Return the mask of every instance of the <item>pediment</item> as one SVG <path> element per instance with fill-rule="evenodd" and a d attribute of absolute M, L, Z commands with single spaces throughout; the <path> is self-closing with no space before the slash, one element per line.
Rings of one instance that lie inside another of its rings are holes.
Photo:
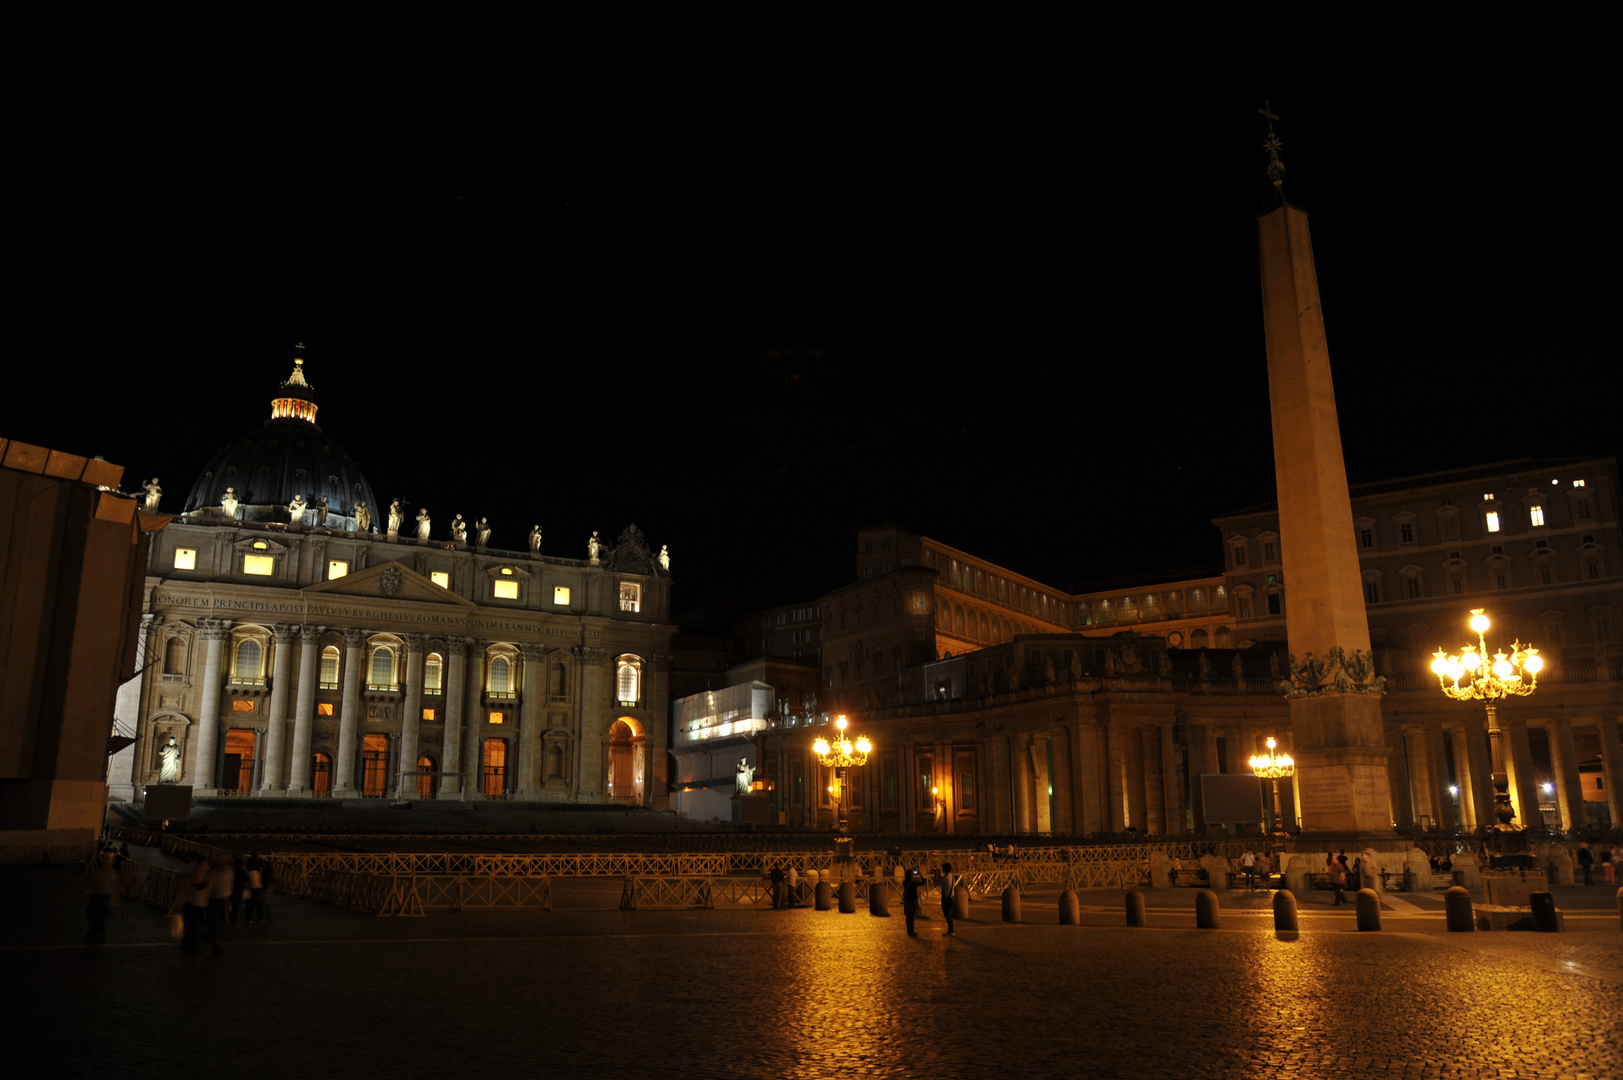
<path fill-rule="evenodd" d="M 309 586 L 301 591 L 307 594 L 323 594 L 335 596 L 353 596 L 418 603 L 431 603 L 473 609 L 478 605 L 436 584 L 427 577 L 397 562 L 391 561 L 349 574 L 343 577 Z"/>

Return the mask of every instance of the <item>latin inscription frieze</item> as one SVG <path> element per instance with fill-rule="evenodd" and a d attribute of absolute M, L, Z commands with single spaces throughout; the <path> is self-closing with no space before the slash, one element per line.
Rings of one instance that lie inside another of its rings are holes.
<path fill-rule="evenodd" d="M 483 631 L 506 631 L 579 640 L 583 630 L 578 626 L 558 626 L 419 611 L 393 611 L 335 606 L 331 604 L 194 596 L 157 593 L 153 598 L 154 605 L 159 606 L 278 615 L 302 615 L 313 618 L 332 619 L 351 619 L 377 623 L 434 625 Z M 588 639 L 601 638 L 601 630 L 587 627 L 584 632 Z"/>

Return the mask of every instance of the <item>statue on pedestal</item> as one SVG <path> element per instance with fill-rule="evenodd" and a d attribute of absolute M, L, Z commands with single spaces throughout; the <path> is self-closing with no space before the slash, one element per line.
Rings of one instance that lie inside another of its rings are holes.
<path fill-rule="evenodd" d="M 538 524 L 533 526 L 528 538 L 529 549 L 533 555 L 540 552 L 542 540 L 542 530 Z"/>
<path fill-rule="evenodd" d="M 467 527 L 462 515 L 459 513 L 454 515 L 450 528 L 452 540 L 459 543 L 465 543 L 467 539 Z M 423 537 L 426 538 L 426 532 Z"/>
<path fill-rule="evenodd" d="M 491 534 L 491 530 L 485 517 L 481 516 L 476 527 L 477 547 L 484 548 L 488 546 L 489 538 Z"/>
<path fill-rule="evenodd" d="M 1232 661 L 1232 672 L 1234 680 L 1238 683 L 1243 683 L 1245 679 L 1243 660 L 1240 654 L 1236 653 Z"/>
<path fill-rule="evenodd" d="M 420 540 L 425 540 L 429 539 L 431 527 L 431 520 L 426 508 L 421 508 L 416 518 L 417 524 L 417 534 Z"/>
<path fill-rule="evenodd" d="M 323 495 L 317 502 L 316 513 L 316 523 L 317 527 L 325 527 L 327 517 L 329 513 L 329 501 L 327 496 Z"/>
<path fill-rule="evenodd" d="M 754 768 L 750 766 L 747 758 L 741 758 L 736 768 L 736 789 L 738 795 L 747 795 L 751 790 L 753 783 Z"/>
<path fill-rule="evenodd" d="M 387 519 L 387 535 L 394 538 L 398 535 L 403 519 L 403 515 L 399 500 L 392 500 Z"/>
<path fill-rule="evenodd" d="M 1207 654 L 1204 650 L 1199 654 L 1198 663 L 1199 676 L 1202 681 L 1208 681 L 1211 677 L 1211 665 Z"/>
<path fill-rule="evenodd" d="M 221 509 L 228 518 L 235 521 L 238 511 L 239 502 L 233 487 L 228 487 L 221 501 Z"/>
<path fill-rule="evenodd" d="M 306 504 L 303 494 L 296 494 L 287 508 L 290 518 L 290 525 L 302 525 Z"/>
<path fill-rule="evenodd" d="M 365 501 L 359 501 L 355 509 L 355 528 L 357 532 L 366 533 L 371 532 L 371 513 Z"/>
<path fill-rule="evenodd" d="M 588 555 L 591 563 L 597 564 L 599 561 L 601 546 L 598 536 L 598 532 L 595 529 L 588 541 Z"/>
<path fill-rule="evenodd" d="M 158 482 L 158 478 L 154 477 L 144 485 L 145 496 L 144 508 L 150 511 L 158 511 L 162 490 Z"/>
<path fill-rule="evenodd" d="M 174 784 L 179 783 L 181 776 L 180 750 L 175 737 L 171 734 L 167 743 L 160 748 L 158 752 L 160 763 L 159 784 Z"/>
<path fill-rule="evenodd" d="M 668 551 L 668 545 L 662 545 L 661 549 L 657 557 L 660 568 L 665 572 L 669 574 L 670 566 L 670 557 Z"/>

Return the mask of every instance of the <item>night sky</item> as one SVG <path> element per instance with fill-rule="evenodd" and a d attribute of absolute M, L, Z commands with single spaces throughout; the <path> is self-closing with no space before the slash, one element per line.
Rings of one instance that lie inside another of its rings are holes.
<path fill-rule="evenodd" d="M 1357 482 L 1526 456 L 1616 454 L 1616 172 L 1616 92 L 1596 77 L 1557 88 L 1560 108 L 1525 85 L 1437 82 L 1404 107 L 1356 92 L 1233 80 L 1158 98 L 960 90 L 857 107 L 798 98 L 793 108 L 648 114 L 621 128 L 547 114 L 474 128 L 431 114 L 409 140 L 278 122 L 274 139 L 222 136 L 181 149 L 183 130 L 85 169 L 93 150 L 71 151 L 42 168 L 29 188 L 11 392 L 0 406 L 0 434 L 124 464 L 126 490 L 157 474 L 174 511 L 214 450 L 260 424 L 302 341 L 325 432 L 359 459 L 379 499 L 430 508 L 440 536 L 454 513 L 491 518 L 496 546 L 517 548 L 538 520 L 548 553 L 580 557 L 592 528 L 611 541 L 632 521 L 672 552 L 678 612 L 735 589 L 761 605 L 801 601 L 850 579 L 853 527 L 891 520 L 1055 585 L 1219 562 L 1212 516 L 1274 498 L 1254 219 L 1265 197 L 1262 99 L 1280 115 L 1289 194 L 1310 212 L 1350 480 Z"/>

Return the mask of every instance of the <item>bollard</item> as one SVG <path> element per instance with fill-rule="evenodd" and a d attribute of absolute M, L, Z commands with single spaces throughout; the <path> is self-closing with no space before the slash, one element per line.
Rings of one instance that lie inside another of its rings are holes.
<path fill-rule="evenodd" d="M 1288 937 L 1293 939 L 1299 932 L 1298 910 L 1294 896 L 1288 889 L 1281 889 L 1276 892 L 1273 898 L 1273 906 L 1276 934 L 1283 938 Z"/>
<path fill-rule="evenodd" d="M 964 919 L 969 917 L 969 889 L 960 881 L 955 888 L 953 896 L 954 919 Z"/>
<path fill-rule="evenodd" d="M 819 880 L 816 884 L 814 894 L 814 907 L 816 911 L 825 911 L 830 909 L 832 905 L 832 887 L 829 882 Z"/>
<path fill-rule="evenodd" d="M 1011 884 L 1002 891 L 1002 921 L 1007 922 L 1018 923 L 1022 921 L 1022 908 L 1021 895 L 1017 886 Z"/>
<path fill-rule="evenodd" d="M 840 883 L 838 887 L 838 894 L 839 912 L 844 913 L 854 913 L 856 908 L 855 901 L 855 882 L 848 880 Z"/>
<path fill-rule="evenodd" d="M 1144 895 L 1139 890 L 1132 890 L 1126 893 L 1126 924 L 1130 927 L 1143 927 L 1147 926 Z"/>
<path fill-rule="evenodd" d="M 1355 897 L 1355 908 L 1358 931 L 1379 931 L 1381 926 L 1380 900 L 1374 889 L 1365 887 L 1359 890 Z"/>
<path fill-rule="evenodd" d="M 1218 912 L 1219 908 L 1218 898 L 1215 892 L 1209 889 L 1205 889 L 1197 892 L 1195 899 L 1196 923 L 1198 929 L 1215 929 L 1219 928 Z"/>
<path fill-rule="evenodd" d="M 1058 903 L 1059 915 L 1059 924 L 1064 925 L 1079 925 L 1079 901 L 1075 891 L 1067 889 L 1060 894 Z"/>
<path fill-rule="evenodd" d="M 1463 886 L 1455 885 L 1446 890 L 1444 894 L 1446 922 L 1447 930 L 1451 932 L 1471 932 L 1475 930 L 1474 914 L 1471 896 Z"/>
<path fill-rule="evenodd" d="M 1529 894 L 1529 901 L 1535 927 L 1539 932 L 1557 932 L 1559 928 L 1553 894 L 1547 891 L 1536 891 Z"/>
<path fill-rule="evenodd" d="M 870 885 L 869 896 L 870 915 L 878 917 L 890 917 L 888 908 L 890 888 L 889 883 L 881 880 L 876 880 Z"/>

